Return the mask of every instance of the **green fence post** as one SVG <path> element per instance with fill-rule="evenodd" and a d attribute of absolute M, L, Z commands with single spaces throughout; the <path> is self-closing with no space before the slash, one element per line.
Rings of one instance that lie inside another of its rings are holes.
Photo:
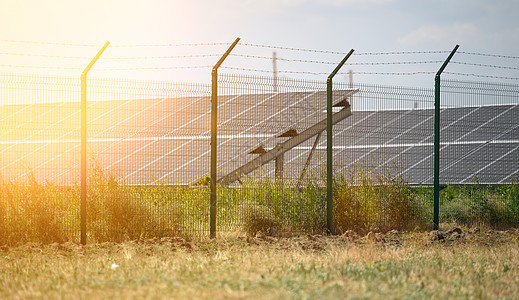
<path fill-rule="evenodd" d="M 81 235 L 80 239 L 82 245 L 86 245 L 86 210 L 87 188 L 87 117 L 87 98 L 86 100 L 87 76 L 88 72 L 106 49 L 110 43 L 106 42 L 104 45 L 83 71 L 81 75 L 81 188 L 80 219 Z"/>
<path fill-rule="evenodd" d="M 328 77 L 327 80 L 327 147 L 327 210 L 327 228 L 330 233 L 333 233 L 333 197 L 332 184 L 333 178 L 332 145 L 333 147 L 332 138 L 332 115 L 333 97 L 332 93 L 333 87 L 333 78 L 340 69 L 353 53 L 355 49 L 351 49 L 349 53 L 342 60 Z"/>
<path fill-rule="evenodd" d="M 433 222 L 433 229 L 438 231 L 439 225 L 439 196 L 440 188 L 439 190 L 440 156 L 440 84 L 441 80 L 440 76 L 455 53 L 459 47 L 459 45 L 456 45 L 435 76 L 435 113 L 434 136 L 434 187 Z"/>
<path fill-rule="evenodd" d="M 236 39 L 219 60 L 212 69 L 212 82 L 211 105 L 211 150 L 210 183 L 210 238 L 212 239 L 216 237 L 216 208 L 217 194 L 216 196 L 217 189 L 216 184 L 217 180 L 216 176 L 217 166 L 217 97 L 218 93 L 217 80 L 218 82 L 217 70 L 240 40 L 240 38 L 236 38 Z"/>

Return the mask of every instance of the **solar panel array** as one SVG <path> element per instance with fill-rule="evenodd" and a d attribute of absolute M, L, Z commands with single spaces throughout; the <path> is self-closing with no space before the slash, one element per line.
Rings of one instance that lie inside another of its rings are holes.
<path fill-rule="evenodd" d="M 441 129 L 440 166 L 441 182 L 446 184 L 481 183 L 510 183 L 519 172 L 519 132 L 518 128 L 519 112 L 519 105 L 506 105 L 445 108 L 441 110 Z M 338 133 L 344 143 L 339 144 L 334 152 L 342 161 L 341 167 L 346 168 L 359 163 L 367 168 L 379 169 L 389 165 L 394 173 L 402 177 L 409 183 L 414 185 L 429 184 L 433 183 L 434 109 L 408 109 L 406 110 L 378 111 L 369 111 L 353 112 L 351 119 L 346 120 L 342 126 L 372 124 L 379 129 L 368 132 L 359 132 L 344 130 Z"/>
<path fill-rule="evenodd" d="M 88 105 L 89 157 L 121 181 L 130 184 L 174 184 L 191 185 L 208 175 L 210 162 L 210 99 L 207 87 L 178 96 L 171 93 L 156 97 L 147 91 L 143 92 L 121 89 L 109 90 L 102 83 L 93 86 L 93 96 Z M 336 85 L 334 93 L 334 105 L 346 99 L 352 106 L 352 115 L 334 126 L 334 142 L 333 149 L 335 169 L 345 173 L 354 166 L 372 170 L 389 171 L 401 177 L 410 184 L 431 184 L 433 179 L 433 130 L 434 118 L 432 90 L 410 89 L 364 85 Z M 298 133 L 325 119 L 326 92 L 322 83 L 303 83 L 299 81 L 280 81 L 277 93 L 273 92 L 271 83 L 248 78 L 244 89 L 243 77 L 222 76 L 220 92 L 218 118 L 218 177 L 222 177 L 257 156 L 249 153 L 260 146 L 267 151 L 288 138 L 277 136 L 290 129 Z M 490 104 L 443 107 L 441 111 L 441 183 L 509 183 L 519 175 L 519 105 L 513 94 L 505 100 L 509 104 Z M 0 113 L 1 174 L 4 179 L 24 181 L 30 173 L 39 182 L 46 181 L 69 185 L 79 181 L 79 102 L 62 101 L 53 103 L 3 104 Z M 315 143 L 316 136 L 288 151 L 284 158 L 284 178 L 296 182 L 300 177 L 311 149 L 316 145 L 308 168 L 315 171 L 325 167 L 326 137 L 323 133 Z M 274 177 L 274 161 L 249 175 Z"/>

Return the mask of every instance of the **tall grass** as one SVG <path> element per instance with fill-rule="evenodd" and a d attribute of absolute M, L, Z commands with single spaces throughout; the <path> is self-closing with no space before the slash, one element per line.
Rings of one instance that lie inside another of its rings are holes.
<path fill-rule="evenodd" d="M 119 184 L 111 175 L 105 173 L 98 165 L 94 164 L 88 182 L 87 211 L 87 236 L 90 242 L 117 241 L 178 236 L 188 237 L 184 229 L 189 226 L 183 221 L 186 205 L 183 201 L 184 197 L 176 197 L 177 201 L 168 201 L 164 196 L 165 187 L 143 188 Z M 48 243 L 69 241 L 78 242 L 80 233 L 80 187 L 76 185 L 72 186 L 59 186 L 49 182 L 43 184 L 36 181 L 33 176 L 29 176 L 27 183 L 8 181 L 0 181 L 0 244 L 11 245 L 28 242 Z M 191 191 L 189 200 L 197 199 L 197 191 Z M 182 193 L 169 193 L 169 198 Z M 196 207 L 196 201 L 191 201 L 192 207 Z"/>
<path fill-rule="evenodd" d="M 513 181 L 510 185 L 496 186 L 497 187 L 480 185 L 476 186 L 449 186 L 442 190 L 440 196 L 440 213 L 441 221 L 445 222 L 474 225 L 497 226 L 515 226 L 519 224 L 519 184 Z"/>
<path fill-rule="evenodd" d="M 95 163 L 91 169 L 88 186 L 87 211 L 87 234 L 89 242 L 118 241 L 168 237 L 180 237 L 191 239 L 208 236 L 209 226 L 209 187 L 184 187 L 161 185 L 141 186 L 122 184 Z M 255 235 L 259 232 L 271 236 L 326 233 L 326 190 L 322 174 L 316 173 L 302 182 L 264 178 L 243 180 L 241 187 L 223 186 L 218 187 L 217 220 L 217 231 L 251 235 Z M 428 228 L 432 219 L 432 189 L 413 190 L 402 180 L 389 173 L 369 171 L 356 166 L 346 173 L 335 174 L 333 202 L 333 232 L 339 233 L 351 230 L 361 233 L 399 229 Z M 30 176 L 25 182 L 0 181 L 0 244 L 13 244 L 29 242 L 50 243 L 54 242 L 79 241 L 80 219 L 80 186 L 59 186 L 49 182 L 40 183 Z M 507 186 L 471 188 L 467 187 L 448 187 L 441 192 L 441 222 L 468 224 L 519 224 L 519 185 L 515 183 Z"/>
<path fill-rule="evenodd" d="M 79 225 L 79 219 L 73 215 L 73 211 L 80 206 L 75 200 L 79 193 L 78 187 L 63 187 L 55 185 L 51 183 L 39 184 L 30 173 L 27 183 L 0 181 L 0 244 L 7 244 L 22 243 L 30 241 L 35 241 L 44 243 L 69 241 L 74 239 L 72 236 L 71 228 Z"/>
<path fill-rule="evenodd" d="M 326 207 L 326 189 L 323 185 L 322 174 L 316 176 L 312 176 L 304 182 L 295 184 L 278 179 L 270 179 L 266 178 L 255 180 L 249 179 L 239 188 L 220 187 L 221 193 L 219 197 L 220 213 L 219 218 L 224 222 L 234 222 L 221 225 L 232 230 L 231 224 L 240 228 L 247 234 L 252 235 L 260 231 L 266 234 L 272 234 L 272 230 L 282 233 L 323 233 L 327 232 Z M 334 232 L 338 233 L 352 230 L 362 233 L 370 231 L 388 231 L 394 229 L 417 228 L 427 228 L 427 223 L 422 212 L 423 206 L 413 198 L 409 188 L 405 183 L 389 173 L 379 173 L 369 172 L 359 168 L 354 168 L 347 174 L 335 174 L 334 189 L 333 218 Z"/>
<path fill-rule="evenodd" d="M 229 187 L 219 187 L 219 211 L 218 220 L 221 220 L 221 227 L 225 230 L 233 230 L 240 229 L 248 234 L 253 235 L 260 231 L 266 234 L 273 234 L 277 231 L 281 234 L 310 233 L 323 233 L 326 225 L 326 192 L 323 187 L 312 181 L 307 181 L 303 186 L 277 179 L 262 178 L 257 180 L 245 180 L 242 186 L 237 188 Z"/>
<path fill-rule="evenodd" d="M 156 196 L 152 192 L 145 193 L 134 187 L 119 184 L 112 175 L 106 174 L 98 164 L 94 164 L 88 186 L 87 213 L 87 220 L 89 236 L 96 241 L 114 241 L 135 240 L 145 238 L 158 238 L 166 236 L 179 236 L 182 230 L 182 211 L 176 207 L 176 201 L 160 201 L 160 197 L 145 197 L 147 196 Z"/>
<path fill-rule="evenodd" d="M 427 223 L 422 212 L 422 206 L 412 196 L 409 188 L 404 181 L 388 172 L 377 172 L 366 170 L 359 166 L 355 166 L 347 174 L 335 174 L 333 216 L 335 231 L 342 232 L 349 230 L 360 232 L 378 231 L 385 232 L 395 229 L 416 228 L 427 228 Z"/>

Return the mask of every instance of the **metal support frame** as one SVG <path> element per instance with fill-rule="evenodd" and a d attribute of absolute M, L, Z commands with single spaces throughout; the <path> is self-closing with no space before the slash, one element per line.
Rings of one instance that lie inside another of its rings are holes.
<path fill-rule="evenodd" d="M 275 146 L 275 147 L 252 160 L 221 178 L 218 182 L 225 185 L 230 184 L 236 181 L 241 177 L 252 172 L 265 164 L 270 162 L 291 149 L 326 130 L 328 119 L 324 119 L 295 136 Z M 335 124 L 343 120 L 351 115 L 351 112 L 349 104 L 332 116 L 332 122 Z M 353 94 L 356 91 L 352 91 Z"/>
<path fill-rule="evenodd" d="M 333 89 L 333 78 L 340 69 L 354 52 L 354 49 L 351 49 L 348 53 L 327 78 L 327 128 L 326 126 L 327 134 L 327 228 L 330 233 L 333 233 L 333 217 L 332 213 L 333 209 L 333 198 L 332 186 L 333 178 L 332 145 L 333 147 L 332 138 L 332 128 L 333 124 L 332 119 L 333 115 L 332 108 L 333 97 L 332 93 Z"/>
<path fill-rule="evenodd" d="M 110 43 L 106 42 L 96 55 L 87 66 L 81 74 L 81 188 L 80 219 L 81 235 L 80 239 L 82 245 L 86 245 L 86 211 L 87 189 L 87 167 L 88 163 L 87 158 L 87 96 L 86 92 L 87 86 L 87 74 L 92 67 L 106 49 Z"/>
<path fill-rule="evenodd" d="M 212 70 L 212 82 L 211 105 L 211 150 L 210 183 L 210 237 L 211 239 L 216 237 L 216 217 L 217 185 L 216 187 L 217 180 L 216 176 L 217 166 L 217 111 L 218 103 L 217 105 L 218 89 L 217 85 L 218 79 L 217 70 L 221 65 L 239 41 L 241 39 L 237 37 L 235 40 L 215 65 Z"/>
<path fill-rule="evenodd" d="M 284 170 L 284 154 L 281 154 L 275 158 L 275 178 L 278 180 L 283 180 L 284 174 L 283 176 Z"/>
<path fill-rule="evenodd" d="M 444 70 L 459 47 L 459 45 L 456 45 L 447 58 L 441 67 L 438 71 L 435 76 L 435 113 L 434 136 L 434 193 L 433 216 L 433 229 L 438 231 L 439 225 L 439 202 L 440 188 L 439 184 L 440 166 L 440 91 L 441 75 Z"/>
<path fill-rule="evenodd" d="M 303 181 L 305 175 L 314 153 L 316 149 L 320 139 L 322 132 L 320 132 L 316 137 L 312 147 L 305 163 L 301 172 L 299 180 L 298 185 Z"/>

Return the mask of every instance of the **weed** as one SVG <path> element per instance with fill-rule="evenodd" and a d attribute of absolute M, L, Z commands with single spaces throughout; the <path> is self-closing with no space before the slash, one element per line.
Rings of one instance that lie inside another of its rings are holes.
<path fill-rule="evenodd" d="M 129 186 L 120 185 L 113 176 L 105 174 L 99 164 L 94 164 L 89 189 L 87 204 L 87 223 L 89 227 L 89 235 L 96 241 L 112 241 L 135 240 L 143 238 L 151 238 L 169 236 L 178 236 L 180 232 L 180 212 L 174 208 L 175 202 L 171 201 L 166 202 L 152 201 L 141 196 L 135 189 Z"/>
<path fill-rule="evenodd" d="M 495 187 L 479 185 L 475 186 L 449 186 L 441 191 L 440 198 L 440 213 L 441 221 L 446 222 L 464 224 L 476 224 L 490 226 L 517 225 L 519 222 L 519 185 L 514 182 L 509 185 Z"/>
<path fill-rule="evenodd" d="M 209 188 L 204 186 L 186 187 L 162 185 L 148 185 L 138 186 L 119 183 L 112 174 L 108 174 L 95 162 L 90 172 L 87 203 L 87 232 L 89 242 L 118 241 L 179 236 L 189 240 L 207 235 L 209 227 Z M 217 232 L 242 232 L 254 236 L 259 230 L 266 234 L 291 235 L 304 233 L 319 234 L 326 232 L 326 191 L 322 174 L 309 174 L 305 180 L 296 184 L 287 180 L 262 178 L 242 180 L 243 184 L 238 187 L 219 185 L 217 199 Z M 370 231 L 388 231 L 394 229 L 423 229 L 428 227 L 432 218 L 432 188 L 412 189 L 401 180 L 390 173 L 368 171 L 358 166 L 343 174 L 335 174 L 333 213 L 334 229 L 337 233 L 352 230 L 362 233 Z M 73 241 L 78 243 L 80 226 L 79 215 L 80 191 L 79 186 L 58 186 L 49 182 L 39 183 L 30 175 L 27 181 L 21 182 L 0 181 L 0 244 L 13 244 L 29 242 L 47 243 Z M 507 186 L 449 187 L 441 191 L 440 220 L 444 222 L 463 224 L 506 224 L 513 225 L 519 223 L 519 184 L 513 183 Z"/>
<path fill-rule="evenodd" d="M 339 174 L 335 175 L 335 180 L 333 216 L 335 231 L 342 232 L 349 230 L 353 230 L 359 232 L 380 231 L 385 232 L 394 229 L 402 229 L 407 225 L 412 225 L 425 227 L 425 221 L 421 215 L 421 213 L 413 203 L 409 188 L 405 185 L 403 181 L 395 177 L 390 173 L 377 172 L 367 171 L 359 166 L 351 168 L 349 173 L 345 175 Z"/>

